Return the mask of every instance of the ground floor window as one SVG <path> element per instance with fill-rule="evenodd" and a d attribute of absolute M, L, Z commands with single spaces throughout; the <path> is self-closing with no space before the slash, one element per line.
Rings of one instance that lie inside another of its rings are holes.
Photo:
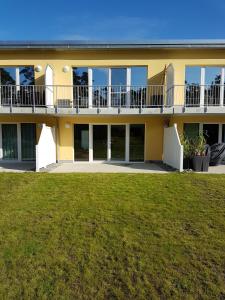
<path fill-rule="evenodd" d="M 196 136 L 201 132 L 203 133 L 206 140 L 206 143 L 211 146 L 212 145 L 219 142 L 225 142 L 225 124 L 207 123 L 184 123 L 184 135 L 189 138 L 192 138 Z"/>
<path fill-rule="evenodd" d="M 145 124 L 74 124 L 74 161 L 112 161 L 116 162 L 129 161 L 144 161 L 145 133 Z"/>
<path fill-rule="evenodd" d="M 184 133 L 185 137 L 190 138 L 192 138 L 198 135 L 199 133 L 199 123 L 184 123 Z"/>
<path fill-rule="evenodd" d="M 0 159 L 7 160 L 31 160 L 29 161 L 35 160 L 35 156 L 36 134 L 36 124 L 30 123 L 25 123 L 19 124 L 21 123 L 15 124 L 0 124 Z"/>

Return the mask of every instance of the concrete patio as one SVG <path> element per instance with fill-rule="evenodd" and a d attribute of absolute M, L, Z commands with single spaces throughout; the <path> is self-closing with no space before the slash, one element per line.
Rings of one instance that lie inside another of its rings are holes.
<path fill-rule="evenodd" d="M 0 162 L 0 172 L 30 172 L 35 170 L 35 162 Z"/>
<path fill-rule="evenodd" d="M 160 164 L 150 163 L 127 163 L 121 164 L 99 163 L 89 163 L 83 162 L 85 163 L 64 163 L 56 164 L 50 167 L 46 170 L 42 170 L 52 173 L 74 173 L 72 172 L 79 173 L 168 173 L 168 171 L 164 166 Z"/>

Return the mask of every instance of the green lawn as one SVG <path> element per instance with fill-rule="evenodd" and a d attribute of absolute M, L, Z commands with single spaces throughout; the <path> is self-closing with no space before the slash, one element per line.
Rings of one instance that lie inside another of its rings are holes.
<path fill-rule="evenodd" d="M 46 174 L 42 173 L 12 174 L 1 173 L 0 181 L 0 299 L 209 299 L 225 299 L 225 176 L 218 175 L 176 174 L 155 175 L 141 174 Z"/>

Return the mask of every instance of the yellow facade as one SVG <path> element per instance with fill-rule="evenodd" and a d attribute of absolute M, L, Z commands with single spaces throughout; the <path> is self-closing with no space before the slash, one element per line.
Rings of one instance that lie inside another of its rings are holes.
<path fill-rule="evenodd" d="M 164 84 L 164 79 L 165 69 L 172 63 L 174 70 L 174 85 L 184 85 L 185 75 L 185 66 L 189 65 L 208 66 L 225 66 L 225 50 L 214 49 L 210 50 L 137 50 L 82 50 L 71 51 L 36 50 L 0 51 L 0 66 L 35 66 L 39 65 L 43 68 L 41 72 L 35 72 L 35 78 L 36 84 L 44 85 L 44 77 L 46 65 L 50 65 L 54 71 L 54 85 L 72 85 L 72 67 L 86 66 L 89 67 L 144 66 L 148 66 L 148 84 Z M 225 123 L 225 116 L 209 115 L 204 115 L 186 116 L 182 115 L 176 116 L 150 115 L 122 116 L 124 115 L 106 116 L 53 116 L 43 115 L 39 116 L 35 115 L 14 115 L 0 115 L 0 123 L 27 122 L 40 124 L 43 123 L 57 128 L 57 160 L 70 161 L 74 159 L 74 143 L 73 132 L 74 124 L 145 124 L 145 160 L 162 160 L 163 156 L 163 139 L 164 125 L 168 123 L 172 124 L 177 123 L 179 132 L 183 133 L 183 123 L 200 122 Z M 175 97 L 175 105 L 183 105 L 183 97 Z M 71 70 L 67 73 L 63 72 L 63 66 L 69 66 Z M 39 129 L 37 125 L 37 134 Z"/>

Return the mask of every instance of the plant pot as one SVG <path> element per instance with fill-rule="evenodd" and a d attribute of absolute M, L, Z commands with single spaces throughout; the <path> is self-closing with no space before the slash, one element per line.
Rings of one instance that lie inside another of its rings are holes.
<path fill-rule="evenodd" d="M 208 172 L 209 164 L 209 160 L 210 160 L 208 156 L 204 156 L 202 162 L 202 171 L 204 172 Z"/>
<path fill-rule="evenodd" d="M 197 172 L 201 172 L 202 170 L 203 160 L 203 156 L 194 156 L 192 160 L 193 166 L 193 170 Z"/>
<path fill-rule="evenodd" d="M 183 169 L 188 170 L 189 168 L 190 170 L 192 166 L 191 162 L 191 159 L 189 158 L 184 158 L 183 161 Z"/>

